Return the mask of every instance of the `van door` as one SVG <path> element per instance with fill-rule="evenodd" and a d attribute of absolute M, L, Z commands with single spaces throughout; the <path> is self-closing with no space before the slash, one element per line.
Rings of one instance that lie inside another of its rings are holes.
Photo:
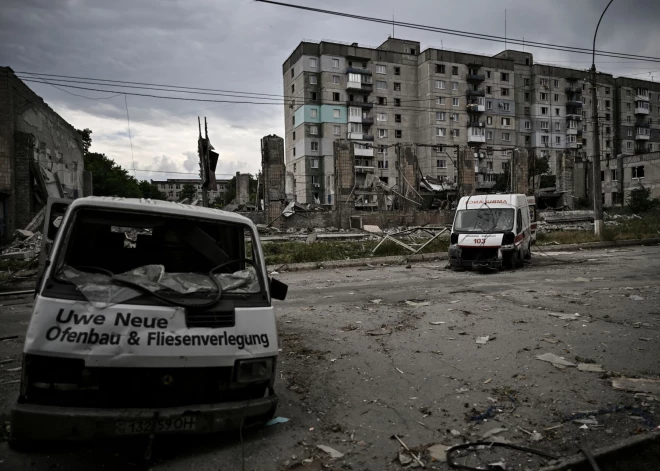
<path fill-rule="evenodd" d="M 73 201 L 72 199 L 48 198 L 44 219 L 44 224 L 42 234 L 42 243 L 39 258 L 39 263 L 37 277 L 37 291 L 40 287 L 44 270 L 52 248 L 53 242 L 59 229 L 61 223 L 68 207 Z"/>

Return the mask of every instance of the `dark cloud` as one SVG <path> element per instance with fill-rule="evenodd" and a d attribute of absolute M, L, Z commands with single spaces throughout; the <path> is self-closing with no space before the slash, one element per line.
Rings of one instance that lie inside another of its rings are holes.
<path fill-rule="evenodd" d="M 16 70 L 272 94 L 282 95 L 281 65 L 301 39 L 327 39 L 378 45 L 392 33 L 390 26 L 300 11 L 244 0 L 205 1 L 119 0 L 4 0 L 0 9 L 0 63 Z M 316 7 L 410 22 L 504 36 L 504 10 L 507 9 L 507 36 L 557 44 L 590 48 L 594 29 L 607 0 L 532 2 L 525 0 L 474 0 L 467 2 L 377 0 L 361 2 L 349 1 L 291 0 L 298 3 Z M 256 171 L 259 165 L 259 137 L 268 134 L 283 134 L 283 106 L 166 101 L 143 97 L 127 96 L 135 159 L 145 166 L 152 164 L 153 155 L 167 155 L 183 169 L 195 168 L 188 153 L 196 154 L 197 116 L 208 116 L 211 140 L 220 152 L 222 165 L 244 165 L 243 170 Z M 118 141 L 114 147 L 102 147 L 127 133 L 126 106 L 123 96 L 96 101 L 73 96 L 46 84 L 28 84 L 77 127 L 93 127 L 96 144 L 123 163 L 131 158 Z M 659 57 L 657 21 L 660 16 L 660 3 L 656 0 L 615 0 L 604 18 L 598 37 L 597 48 Z M 397 27 L 394 35 L 419 40 L 423 47 L 435 46 L 492 55 L 504 49 L 504 44 Z M 598 68 L 612 73 L 648 75 L 648 71 L 660 71 L 660 64 L 597 57 Z M 591 56 L 528 48 L 538 61 L 584 69 L 591 65 Z M 112 94 L 80 90 L 68 91 L 90 97 L 108 97 Z M 139 93 L 166 94 L 158 91 L 135 90 Z"/>

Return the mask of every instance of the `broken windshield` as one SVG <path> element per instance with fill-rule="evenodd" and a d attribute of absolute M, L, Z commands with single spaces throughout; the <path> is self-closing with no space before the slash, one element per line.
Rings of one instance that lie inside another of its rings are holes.
<path fill-rule="evenodd" d="M 453 230 L 456 232 L 504 232 L 513 230 L 514 216 L 514 210 L 509 208 L 490 208 L 484 207 L 479 209 L 461 210 L 457 211 Z"/>
<path fill-rule="evenodd" d="M 259 264 L 256 258 L 254 234 L 249 227 L 241 224 L 205 219 L 176 217 L 151 213 L 133 213 L 83 208 L 76 212 L 64 240 L 64 246 L 53 272 L 57 280 L 73 284 L 88 301 L 104 305 L 116 304 L 142 295 L 146 292 L 174 297 L 179 300 L 196 299 L 211 301 L 221 287 L 222 294 L 257 294 L 263 289 L 258 270 Z"/>

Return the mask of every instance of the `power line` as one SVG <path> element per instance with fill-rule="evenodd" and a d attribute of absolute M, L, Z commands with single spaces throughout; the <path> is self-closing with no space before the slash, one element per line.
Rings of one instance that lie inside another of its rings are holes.
<path fill-rule="evenodd" d="M 319 13 L 384 24 L 391 25 L 396 25 L 405 28 L 415 29 L 465 37 L 496 42 L 504 42 L 544 49 L 548 49 L 574 53 L 587 54 L 592 55 L 592 49 L 569 46 L 564 46 L 526 40 L 513 39 L 504 37 L 436 27 L 412 23 L 401 22 L 385 19 L 357 15 L 291 4 L 269 0 L 255 0 L 256 2 L 265 3 Z M 625 53 L 619 53 L 610 51 L 596 50 L 596 54 L 601 56 L 625 59 L 643 59 L 648 62 L 660 62 L 660 57 L 644 56 Z"/>

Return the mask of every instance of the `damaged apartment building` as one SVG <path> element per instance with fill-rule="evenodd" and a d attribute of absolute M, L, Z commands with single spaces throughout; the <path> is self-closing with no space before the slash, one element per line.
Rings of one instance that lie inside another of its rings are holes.
<path fill-rule="evenodd" d="M 91 174 L 84 171 L 82 140 L 75 129 L 53 110 L 7 67 L 0 67 L 0 228 L 3 242 L 8 242 L 15 230 L 25 228 L 45 205 L 48 197 L 67 198 L 71 199 L 91 194 L 92 184 Z"/>
<path fill-rule="evenodd" d="M 458 149 L 468 149 L 474 160 L 474 190 L 487 192 L 493 188 L 498 177 L 510 168 L 514 149 L 524 149 L 531 160 L 547 156 L 551 175 L 557 175 L 556 190 L 565 205 L 574 206 L 574 180 L 584 187 L 588 173 L 588 161 L 593 158 L 591 102 L 591 85 L 588 71 L 535 63 L 532 53 L 507 50 L 493 56 L 471 54 L 430 47 L 422 51 L 419 42 L 390 38 L 377 48 L 334 42 L 301 42 L 283 64 L 286 177 L 287 195 L 302 203 L 336 204 L 336 163 L 333 154 L 333 142 L 340 139 L 353 142 L 355 180 L 368 187 L 375 182 L 391 188 L 401 186 L 396 144 L 413 144 L 422 185 L 425 181 L 437 188 L 449 188 L 459 183 L 461 171 L 456 166 Z M 636 113 L 633 120 L 614 109 L 644 101 L 645 86 L 599 72 L 596 79 L 599 117 L 598 124 L 603 132 L 602 160 L 610 159 L 623 149 L 629 153 L 638 148 L 643 137 L 633 125 L 640 123 L 639 129 L 647 129 Z M 655 139 L 651 123 L 650 140 Z"/>

